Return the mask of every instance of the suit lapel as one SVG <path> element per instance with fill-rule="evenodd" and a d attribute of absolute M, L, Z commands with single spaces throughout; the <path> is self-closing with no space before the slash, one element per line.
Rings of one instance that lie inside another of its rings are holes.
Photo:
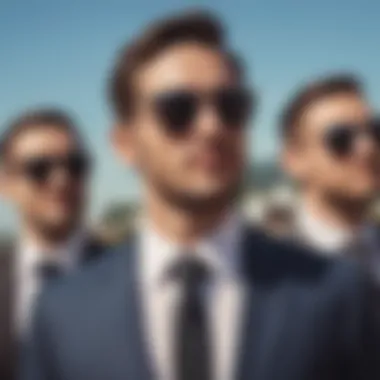
<path fill-rule="evenodd" d="M 292 245 L 278 244 L 263 235 L 256 234 L 252 232 L 247 234 L 243 249 L 245 275 L 247 284 L 247 301 L 244 323 L 242 329 L 242 342 L 239 362 L 237 368 L 237 379 L 241 380 L 260 379 L 284 379 L 305 378 L 303 365 L 294 365 L 297 361 L 297 355 L 312 346 L 305 344 L 308 338 L 303 339 L 302 327 L 311 325 L 300 324 L 299 314 L 304 310 L 312 310 L 313 302 L 309 292 L 295 286 L 295 282 L 314 275 L 319 272 L 320 265 L 312 266 L 303 252 L 297 252 Z M 309 301 L 308 307 L 303 306 Z M 311 331 L 306 328 L 304 332 Z M 314 357 L 311 353 L 308 357 Z"/>
<path fill-rule="evenodd" d="M 257 311 L 257 303 L 252 299 L 256 296 L 252 281 L 252 266 L 254 261 L 252 256 L 257 254 L 255 247 L 253 245 L 253 241 L 251 236 L 251 232 L 246 229 L 243 236 L 244 236 L 242 244 L 242 269 L 245 285 L 245 294 L 244 301 L 245 303 L 242 316 L 241 331 L 237 333 L 240 334 L 239 344 L 240 350 L 235 356 L 237 358 L 236 369 L 236 379 L 243 379 L 246 371 L 246 366 L 249 361 L 248 355 L 252 344 L 253 318 L 254 312 L 253 305 L 255 305 Z"/>
<path fill-rule="evenodd" d="M 144 338 L 144 334 L 142 326 L 140 288 L 139 288 L 136 245 L 135 242 L 131 242 L 122 248 L 114 269 L 110 275 L 112 278 L 108 283 L 107 288 L 101 297 L 105 298 L 102 306 L 103 312 L 102 318 L 104 323 L 104 318 L 109 319 L 104 325 L 110 326 L 112 330 L 105 334 L 103 341 L 105 351 L 110 348 L 109 352 L 105 354 L 108 368 L 112 368 L 112 378 L 116 379 L 123 378 L 131 379 L 148 380 L 152 379 L 152 374 L 145 344 L 149 340 Z M 104 361 L 104 356 L 99 358 L 100 363 Z"/>
<path fill-rule="evenodd" d="M 129 279 L 127 295 L 128 303 L 129 307 L 127 311 L 128 319 L 130 322 L 129 331 L 132 336 L 129 344 L 131 345 L 130 350 L 131 354 L 130 358 L 131 362 L 135 365 L 134 370 L 137 379 L 145 380 L 152 379 L 152 369 L 150 365 L 151 361 L 148 357 L 148 348 L 145 343 L 150 341 L 149 339 L 145 339 L 143 326 L 142 305 L 142 298 L 140 284 L 138 277 L 138 254 L 136 244 L 136 240 L 134 237 L 131 252 L 129 256 L 128 269 L 129 267 Z"/>
<path fill-rule="evenodd" d="M 245 311 L 242 318 L 240 348 L 236 369 L 236 379 L 242 380 L 262 377 L 260 362 L 266 350 L 262 343 L 268 341 L 265 337 L 269 309 L 278 302 L 272 302 L 268 299 L 266 291 L 272 282 L 274 277 L 272 265 L 275 265 L 270 258 L 271 253 L 265 243 L 266 238 L 250 230 L 246 230 L 242 248 L 243 256 L 243 273 L 245 280 L 246 287 L 245 292 Z M 274 309 L 272 315 L 277 313 Z"/>

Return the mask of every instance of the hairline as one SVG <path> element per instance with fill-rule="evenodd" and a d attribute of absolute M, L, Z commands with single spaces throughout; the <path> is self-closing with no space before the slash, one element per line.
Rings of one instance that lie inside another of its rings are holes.
<path fill-rule="evenodd" d="M 227 69 L 231 72 L 231 76 L 236 83 L 241 83 L 244 73 L 242 69 L 237 67 L 233 67 L 234 64 L 233 59 L 237 58 L 233 51 L 226 50 L 223 46 L 209 43 L 202 41 L 187 39 L 189 40 L 182 40 L 169 44 L 156 52 L 138 64 L 130 74 L 130 83 L 131 97 L 135 99 L 139 92 L 138 85 L 139 87 L 139 79 L 141 78 L 141 74 L 164 55 L 174 49 L 183 47 L 188 48 L 197 47 L 204 50 L 208 50 L 213 52 L 220 57 L 221 61 L 225 64 Z M 128 115 L 120 115 L 116 113 L 115 116 L 117 120 L 122 122 L 128 120 L 133 117 L 133 111 Z"/>
<path fill-rule="evenodd" d="M 297 142 L 300 138 L 302 133 L 305 129 L 304 124 L 305 126 L 305 119 L 313 108 L 320 102 L 338 97 L 347 96 L 352 96 L 361 99 L 366 99 L 364 92 L 359 88 L 347 88 L 334 91 L 329 93 L 321 94 L 315 98 L 311 100 L 305 104 L 298 110 L 297 114 L 298 114 L 291 126 L 286 127 L 283 135 L 285 144 L 290 144 L 297 140 Z"/>
<path fill-rule="evenodd" d="M 74 125 L 70 125 L 59 122 L 44 122 L 32 121 L 24 124 L 16 125 L 15 124 L 13 132 L 12 130 L 12 126 L 10 127 L 1 143 L 0 161 L 0 165 L 4 165 L 9 158 L 12 153 L 12 149 L 15 145 L 16 141 L 29 132 L 55 130 L 63 132 L 66 136 L 72 137 L 79 149 L 85 149 L 85 148 L 79 133 Z"/>

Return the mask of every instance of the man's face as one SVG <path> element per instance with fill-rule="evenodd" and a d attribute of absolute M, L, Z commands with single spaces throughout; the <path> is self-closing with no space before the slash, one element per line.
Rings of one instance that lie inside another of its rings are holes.
<path fill-rule="evenodd" d="M 174 46 L 166 50 L 143 68 L 136 79 L 137 97 L 136 113 L 131 124 L 123 129 L 128 138 L 129 143 L 125 145 L 125 152 L 133 163 L 141 172 L 149 189 L 167 196 L 171 201 L 188 202 L 191 207 L 207 205 L 211 202 L 227 201 L 236 194 L 240 182 L 245 161 L 245 127 L 249 112 L 249 95 L 239 84 L 231 68 L 220 53 L 201 45 L 191 43 Z"/>
<path fill-rule="evenodd" d="M 7 151 L 3 169 L 5 195 L 17 206 L 23 219 L 31 223 L 48 234 L 65 234 L 75 227 L 81 215 L 85 199 L 85 181 L 88 163 L 86 157 L 79 148 L 76 140 L 67 131 L 51 126 L 37 126 L 19 133 L 11 143 Z"/>
<path fill-rule="evenodd" d="M 312 189 L 344 199 L 365 201 L 370 199 L 376 192 L 380 173 L 380 125 L 363 98 L 355 94 L 343 93 L 322 99 L 309 106 L 302 118 L 298 131 L 299 137 L 297 145 L 288 148 L 293 161 L 292 170 L 295 177 Z"/>

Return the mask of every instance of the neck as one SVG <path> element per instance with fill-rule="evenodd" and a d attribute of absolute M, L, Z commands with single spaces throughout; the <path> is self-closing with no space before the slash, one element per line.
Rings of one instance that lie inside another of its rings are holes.
<path fill-rule="evenodd" d="M 49 252 L 53 252 L 63 244 L 69 239 L 73 232 L 72 231 L 68 231 L 64 233 L 57 235 L 49 234 L 45 231 L 32 226 L 25 223 L 21 228 L 23 240 L 27 242 L 31 242 L 38 247 L 43 251 Z"/>
<path fill-rule="evenodd" d="M 197 241 L 204 236 L 210 233 L 219 226 L 230 210 L 231 205 L 227 205 L 218 207 L 212 207 L 202 210 L 198 209 L 192 211 L 187 209 L 181 208 L 161 199 L 160 200 L 152 194 L 148 196 L 146 211 L 148 220 L 152 222 L 157 232 L 174 242 L 183 245 L 190 245 Z"/>
<path fill-rule="evenodd" d="M 345 230 L 354 231 L 361 227 L 367 216 L 368 202 L 359 200 L 359 201 L 339 199 L 335 198 L 335 199 L 323 195 L 319 193 L 313 193 L 312 192 L 305 194 L 302 198 L 303 204 L 307 212 L 314 216 L 320 220 L 325 221 L 327 225 L 337 227 Z"/>

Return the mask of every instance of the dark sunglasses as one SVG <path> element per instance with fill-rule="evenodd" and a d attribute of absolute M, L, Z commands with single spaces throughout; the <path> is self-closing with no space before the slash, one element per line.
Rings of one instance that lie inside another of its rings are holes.
<path fill-rule="evenodd" d="M 19 164 L 17 171 L 21 173 L 34 182 L 41 184 L 47 182 L 56 169 L 64 169 L 69 176 L 71 180 L 80 180 L 86 176 L 90 168 L 90 160 L 84 153 L 73 153 L 66 156 L 55 157 L 53 156 L 44 156 L 31 158 Z"/>
<path fill-rule="evenodd" d="M 216 113 L 224 127 L 237 129 L 242 128 L 247 121 L 250 115 L 252 106 L 252 97 L 250 92 L 246 89 L 242 87 L 224 87 L 216 90 L 207 94 L 201 93 L 186 89 L 168 91 L 157 95 L 153 99 L 153 106 L 156 113 L 168 131 L 174 134 L 186 134 L 192 127 L 195 119 L 202 106 L 211 106 Z"/>
<path fill-rule="evenodd" d="M 341 157 L 350 155 L 353 152 L 357 139 L 364 134 L 373 140 L 380 149 L 380 117 L 370 119 L 365 128 L 355 124 L 338 124 L 330 127 L 327 131 L 324 137 L 324 141 L 327 148 L 336 155 Z"/>

